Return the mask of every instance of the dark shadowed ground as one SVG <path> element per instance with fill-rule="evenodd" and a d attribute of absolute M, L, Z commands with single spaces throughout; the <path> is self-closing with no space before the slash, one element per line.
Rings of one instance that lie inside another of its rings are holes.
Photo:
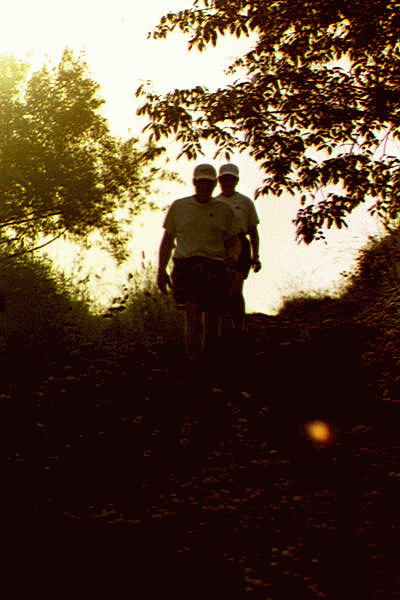
<path fill-rule="evenodd" d="M 377 332 L 326 322 L 307 332 L 292 322 L 277 322 L 264 316 L 248 318 L 243 357 L 230 364 L 225 378 L 233 385 L 213 393 L 201 374 L 182 370 L 178 350 L 161 346 L 150 351 L 134 350 L 118 356 L 112 348 L 88 346 L 68 353 L 54 342 L 39 351 L 12 344 L 3 365 L 2 400 L 6 445 L 7 549 L 12 597 L 19 598 L 29 590 L 40 590 L 41 597 L 226 598 L 250 597 L 276 600 L 298 598 L 388 598 L 400 591 L 396 540 L 399 534 L 399 399 L 382 401 L 374 395 L 373 373 L 360 358 L 367 352 L 378 354 Z M 305 434 L 305 424 L 316 419 L 323 420 L 333 433 L 330 446 L 315 446 Z"/>

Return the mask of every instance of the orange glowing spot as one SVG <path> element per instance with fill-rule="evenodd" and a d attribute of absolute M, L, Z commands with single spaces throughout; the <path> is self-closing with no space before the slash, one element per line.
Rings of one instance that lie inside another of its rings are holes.
<path fill-rule="evenodd" d="M 308 424 L 307 428 L 309 436 L 316 441 L 321 442 L 327 441 L 330 437 L 330 428 L 322 421 L 315 421 Z"/>

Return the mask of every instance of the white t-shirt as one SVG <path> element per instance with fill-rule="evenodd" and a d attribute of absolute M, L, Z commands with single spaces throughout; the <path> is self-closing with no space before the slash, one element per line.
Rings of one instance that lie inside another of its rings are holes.
<path fill-rule="evenodd" d="M 235 212 L 236 216 L 239 218 L 241 225 L 241 229 L 244 233 L 248 234 L 249 227 L 258 225 L 260 222 L 253 201 L 245 195 L 235 191 L 231 197 L 228 197 L 221 194 L 215 198 L 230 205 Z"/>
<path fill-rule="evenodd" d="M 224 260 L 226 251 L 223 241 L 240 232 L 240 223 L 233 210 L 225 203 L 213 199 L 203 204 L 197 201 L 195 195 L 174 201 L 168 211 L 163 225 L 167 232 L 177 240 L 174 258 L 187 258 L 198 256 L 218 260 Z"/>

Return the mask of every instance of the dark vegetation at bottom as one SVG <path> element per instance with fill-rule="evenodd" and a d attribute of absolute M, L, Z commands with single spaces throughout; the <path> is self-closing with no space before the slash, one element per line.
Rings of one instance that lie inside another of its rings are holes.
<path fill-rule="evenodd" d="M 363 249 L 357 266 L 340 298 L 298 293 L 285 300 L 278 316 L 248 315 L 242 356 L 231 357 L 216 347 L 215 374 L 183 368 L 177 325 L 178 315 L 171 297 L 161 295 L 155 287 L 156 272 L 145 271 L 145 281 L 131 274 L 120 298 L 115 298 L 105 315 L 95 314 L 85 292 L 85 278 L 78 272 L 75 282 L 57 274 L 41 259 L 0 255 L 0 276 L 6 311 L 0 315 L 0 395 L 6 463 L 2 479 L 5 568 L 4 597 L 17 598 L 34 595 L 44 598 L 112 597 L 241 598 L 246 593 L 263 600 L 296 598 L 387 598 L 399 591 L 396 544 L 399 528 L 399 401 L 400 397 L 399 278 L 400 237 L 396 234 Z M 332 444 L 324 448 L 316 447 L 305 434 L 305 424 L 318 418 L 328 424 L 333 434 Z M 213 376 L 220 378 L 223 392 L 211 392 Z M 4 353 L 4 316 L 10 332 Z"/>
<path fill-rule="evenodd" d="M 395 545 L 399 524 L 397 505 L 399 480 L 398 403 L 378 400 L 369 369 L 362 366 L 361 356 L 372 349 L 380 335 L 377 330 L 339 325 L 335 328 L 320 327 L 308 341 L 295 342 L 295 327 L 284 344 L 265 331 L 246 335 L 243 356 L 224 375 L 233 384 L 227 392 L 211 392 L 206 377 L 180 370 L 181 348 L 161 344 L 150 351 L 134 348 L 120 354 L 92 343 L 75 354 L 60 343 L 31 347 L 22 336 L 12 338 L 2 365 L 2 400 L 6 442 L 10 455 L 6 471 L 9 538 L 10 580 L 16 598 L 23 590 L 40 588 L 42 596 L 143 597 L 242 597 L 248 590 L 255 597 L 282 600 L 294 597 L 388 598 L 396 586 Z M 319 418 L 331 425 L 335 433 L 334 444 L 318 450 L 303 433 L 304 423 Z M 249 397 L 240 394 L 245 383 Z"/>

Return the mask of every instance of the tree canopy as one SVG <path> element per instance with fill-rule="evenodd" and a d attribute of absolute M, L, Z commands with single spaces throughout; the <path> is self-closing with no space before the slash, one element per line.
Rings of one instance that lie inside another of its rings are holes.
<path fill-rule="evenodd" d="M 62 236 L 90 248 L 88 237 L 94 231 L 100 232 L 104 248 L 120 263 L 128 257 L 126 246 L 129 237 L 123 231 L 123 222 L 116 214 L 117 209 L 127 209 L 129 216 L 133 217 L 149 204 L 147 199 L 155 174 L 168 176 L 152 166 L 155 158 L 163 152 L 163 148 L 150 144 L 140 150 L 134 138 L 124 141 L 110 134 L 106 120 L 99 111 L 105 101 L 98 94 L 100 86 L 90 78 L 88 68 L 82 57 L 75 59 L 71 50 L 65 49 L 60 64 L 56 67 L 47 64 L 29 77 L 29 64 L 10 55 L 0 55 L 0 245 L 9 254 L 19 254 L 39 248 Z"/>
<path fill-rule="evenodd" d="M 400 161 L 393 148 L 398 143 L 400 131 L 400 0 L 224 0 L 195 0 L 191 9 L 165 15 L 150 36 L 161 39 L 177 28 L 189 36 L 188 48 L 203 51 L 209 44 L 216 46 L 221 35 L 230 34 L 237 37 L 254 35 L 256 40 L 253 49 L 228 67 L 227 73 L 246 73 L 232 84 L 212 92 L 201 86 L 185 90 L 174 90 L 163 96 L 156 95 L 148 82 L 139 87 L 136 94 L 145 99 L 137 114 L 149 116 L 149 122 L 144 129 L 150 132 L 150 141 L 173 135 L 182 143 L 182 154 L 195 159 L 202 151 L 202 140 L 212 140 L 218 148 L 215 158 L 222 153 L 228 161 L 233 150 L 247 151 L 261 166 L 266 178 L 256 195 L 291 193 L 299 196 L 301 206 L 296 217 L 297 239 L 308 244 L 315 239 L 324 239 L 324 228 L 347 226 L 345 217 L 364 201 L 375 199 L 370 212 L 378 215 L 388 228 L 400 215 Z"/>

